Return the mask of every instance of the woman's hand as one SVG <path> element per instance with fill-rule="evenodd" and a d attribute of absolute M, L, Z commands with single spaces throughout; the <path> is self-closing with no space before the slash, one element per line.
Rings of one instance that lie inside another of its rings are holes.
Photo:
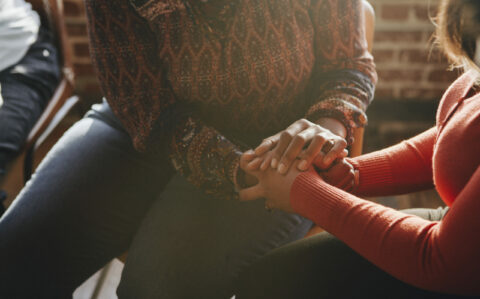
<path fill-rule="evenodd" d="M 286 174 L 290 167 L 295 160 L 301 160 L 297 164 L 297 168 L 302 171 L 307 170 L 313 162 L 321 169 L 327 169 L 336 158 L 342 158 L 348 155 L 346 148 L 347 144 L 343 138 L 333 133 L 329 130 L 305 119 L 301 119 L 292 124 L 285 130 L 280 132 L 275 135 L 265 139 L 255 150 L 256 158 L 251 161 L 247 167 L 250 170 L 255 170 L 259 168 L 264 171 L 270 166 L 282 174 Z"/>
<path fill-rule="evenodd" d="M 263 198 L 265 198 L 265 207 L 268 209 L 280 209 L 284 211 L 294 213 L 290 203 L 290 190 L 296 178 L 301 172 L 294 168 L 293 168 L 284 176 L 274 169 L 270 168 L 270 167 L 264 171 L 256 170 L 249 170 L 246 165 L 253 160 L 255 156 L 255 154 L 252 150 L 243 154 L 240 163 L 240 167 L 248 174 L 254 176 L 258 179 L 258 185 L 240 190 L 240 200 L 245 201 L 253 200 Z M 298 161 L 293 163 L 295 165 Z"/>
<path fill-rule="evenodd" d="M 345 159 L 336 159 L 332 164 L 330 168 L 326 170 L 322 170 L 318 171 L 319 175 L 328 183 L 336 187 L 344 190 L 348 192 L 353 192 L 358 185 L 359 175 L 358 170 L 355 170 L 354 166 Z"/>

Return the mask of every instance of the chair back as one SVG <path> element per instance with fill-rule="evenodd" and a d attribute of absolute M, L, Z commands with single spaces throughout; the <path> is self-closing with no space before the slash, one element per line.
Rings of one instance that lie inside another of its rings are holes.
<path fill-rule="evenodd" d="M 63 2 L 60 0 L 25 0 L 30 3 L 35 11 L 39 14 L 43 24 L 48 26 L 55 38 L 57 47 L 60 52 L 59 58 L 62 66 L 62 75 L 73 87 L 74 81 L 74 76 L 72 58 L 72 51 L 69 43 L 68 42 L 63 10 Z"/>
<path fill-rule="evenodd" d="M 24 182 L 28 181 L 34 168 L 34 153 L 36 149 L 50 134 L 78 101 L 78 97 L 73 97 L 74 85 L 74 76 L 72 58 L 72 52 L 67 39 L 67 33 L 64 20 L 63 9 L 63 4 L 61 0 L 25 0 L 32 4 L 33 9 L 38 12 L 42 20 L 42 24 L 48 27 L 54 36 L 59 55 L 60 63 L 62 69 L 60 81 L 53 95 L 44 111 L 30 132 L 23 149 L 25 153 L 24 164 Z"/>

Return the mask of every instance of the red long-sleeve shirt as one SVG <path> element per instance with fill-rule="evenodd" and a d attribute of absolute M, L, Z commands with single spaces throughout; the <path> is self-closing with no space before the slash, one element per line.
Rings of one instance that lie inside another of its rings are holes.
<path fill-rule="evenodd" d="M 432 222 L 364 200 L 325 183 L 313 172 L 303 173 L 295 181 L 291 191 L 291 203 L 296 212 L 313 220 L 320 226 L 336 236 L 367 259 L 395 277 L 413 285 L 434 291 L 472 295 L 480 295 L 480 94 L 470 95 L 476 77 L 474 72 L 469 72 L 460 77 L 444 95 L 437 113 L 437 126 L 409 140 L 392 147 L 356 158 L 351 160 L 360 173 L 360 183 L 357 192 L 359 196 L 373 196 L 403 193 L 424 189 L 434 184 L 443 201 L 451 208 L 442 222 Z"/>

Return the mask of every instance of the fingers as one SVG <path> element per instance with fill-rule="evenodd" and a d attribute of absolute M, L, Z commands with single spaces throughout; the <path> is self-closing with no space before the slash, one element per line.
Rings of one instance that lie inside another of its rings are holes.
<path fill-rule="evenodd" d="M 253 160 L 257 158 L 256 154 L 255 153 L 253 150 L 248 150 L 241 155 L 240 160 L 240 167 L 245 170 L 248 169 L 248 164 L 252 162 Z"/>
<path fill-rule="evenodd" d="M 249 201 L 258 199 L 263 197 L 263 192 L 262 188 L 258 185 L 255 185 L 255 186 L 243 189 L 239 191 L 239 197 L 240 201 Z"/>
<path fill-rule="evenodd" d="M 277 144 L 273 150 L 273 154 L 271 162 L 271 167 L 274 168 L 280 167 L 279 163 L 286 150 L 294 138 L 295 137 L 306 128 L 312 124 L 306 120 L 299 120 L 290 126 L 284 131 L 280 134 L 280 138 Z M 288 169 L 286 164 L 283 164 L 282 169 L 281 169 L 284 173 Z M 301 143 L 297 138 L 294 150 L 298 145 L 299 141 Z M 289 155 L 293 155 L 290 152 Z"/>
<path fill-rule="evenodd" d="M 280 159 L 280 164 L 279 162 L 278 169 L 279 173 L 284 174 L 287 172 L 291 165 L 300 155 L 303 149 L 315 136 L 317 132 L 317 127 L 310 127 L 305 130 L 299 133 L 293 138 L 285 151 Z"/>
<path fill-rule="evenodd" d="M 253 171 L 258 170 L 261 165 L 264 161 L 264 158 L 262 157 L 257 157 L 255 158 L 247 164 L 246 168 L 251 171 Z"/>
<path fill-rule="evenodd" d="M 347 143 L 344 139 L 336 139 L 338 140 L 334 140 L 334 144 L 332 148 L 327 152 L 323 160 L 323 165 L 322 165 L 324 168 L 328 168 L 333 161 L 337 158 L 341 156 L 342 152 L 346 149 Z"/>
<path fill-rule="evenodd" d="M 301 154 L 301 161 L 298 166 L 298 170 L 304 171 L 309 168 L 313 161 L 320 155 L 322 155 L 321 158 L 323 158 L 323 153 L 321 153 L 321 152 L 325 145 L 328 140 L 328 134 L 317 134 L 313 139 L 306 150 Z"/>
<path fill-rule="evenodd" d="M 270 167 L 271 163 L 271 161 L 273 156 L 274 155 L 270 152 L 266 154 L 264 159 L 260 167 L 261 170 L 263 171 Z"/>
<path fill-rule="evenodd" d="M 346 149 L 347 144 L 345 140 L 339 137 L 331 138 L 333 145 L 330 149 L 326 149 L 322 148 L 322 150 L 316 157 L 314 161 L 315 166 L 323 170 L 328 169 L 331 165 L 336 159 L 340 159 L 345 157 L 348 155 L 348 151 Z"/>
<path fill-rule="evenodd" d="M 340 159 L 335 161 L 333 166 L 327 171 L 322 173 L 324 180 L 328 183 L 339 188 L 343 189 L 347 187 L 351 184 L 355 182 L 355 171 L 352 165 L 344 159 Z"/>
<path fill-rule="evenodd" d="M 337 187 L 348 192 L 350 192 L 353 188 L 355 185 L 355 172 L 352 168 L 345 176 L 337 185 L 336 187 Z"/>
<path fill-rule="evenodd" d="M 277 143 L 280 138 L 280 133 L 265 139 L 262 142 L 254 151 L 257 156 L 261 156 L 274 147 Z"/>

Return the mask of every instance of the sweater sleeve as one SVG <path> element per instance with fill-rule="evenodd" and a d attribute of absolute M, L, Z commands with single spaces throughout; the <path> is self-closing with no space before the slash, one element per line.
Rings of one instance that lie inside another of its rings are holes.
<path fill-rule="evenodd" d="M 350 144 L 353 140 L 353 128 L 363 127 L 367 121 L 365 110 L 373 98 L 374 88 L 377 78 L 373 59 L 368 49 L 365 33 L 364 19 L 362 1 L 358 0 L 312 0 L 311 5 L 311 16 L 314 27 L 315 69 L 311 90 L 312 99 L 308 99 L 310 107 L 306 116 L 310 120 L 315 121 L 322 117 L 333 117 L 342 122 L 347 129 L 347 140 Z"/>
<path fill-rule="evenodd" d="M 206 193 L 228 198 L 235 197 L 234 186 L 234 176 L 241 153 L 238 147 L 218 133 L 215 129 L 206 125 L 190 111 L 189 107 L 177 100 L 166 77 L 164 68 L 158 54 L 157 39 L 147 22 L 139 15 L 128 0 L 108 1 L 85 0 L 86 7 L 92 58 L 102 90 L 113 111 L 120 120 L 131 137 L 135 148 L 140 151 L 158 152 L 169 156 L 175 168 L 193 184 L 203 189 Z"/>
<path fill-rule="evenodd" d="M 434 144 L 436 139 L 437 129 L 434 127 L 425 132 L 391 147 L 378 151 L 360 156 L 349 160 L 359 172 L 359 185 L 355 194 L 362 196 L 381 196 L 408 193 L 433 188 L 433 175 L 432 160 Z"/>
<path fill-rule="evenodd" d="M 356 197 L 326 183 L 313 171 L 299 175 L 292 186 L 290 197 L 292 206 L 297 213 L 311 219 L 320 226 L 340 239 L 353 249 L 380 268 L 404 282 L 432 291 L 468 295 L 480 295 L 480 260 L 478 256 L 480 249 L 480 218 L 477 214 L 480 210 L 480 169 L 479 167 L 458 196 L 445 217 L 441 222 L 432 222 L 391 209 Z"/>

